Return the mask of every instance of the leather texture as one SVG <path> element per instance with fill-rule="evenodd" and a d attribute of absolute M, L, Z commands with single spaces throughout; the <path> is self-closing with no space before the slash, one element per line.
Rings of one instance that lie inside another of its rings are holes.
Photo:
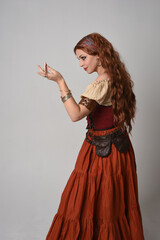
<path fill-rule="evenodd" d="M 107 136 L 95 136 L 93 137 L 94 141 L 93 143 L 96 147 L 96 154 L 99 156 L 103 157 L 107 157 L 111 152 L 111 139 L 109 135 Z"/>
<path fill-rule="evenodd" d="M 114 145 L 119 152 L 124 153 L 128 150 L 129 146 L 129 141 L 126 135 L 126 131 L 119 129 L 119 130 L 113 133 L 101 136 L 92 135 L 93 139 L 94 140 L 89 140 L 86 134 L 86 139 L 88 139 L 88 141 L 96 146 L 96 154 L 101 157 L 108 157 L 111 152 L 112 144 L 114 144 Z"/>
<path fill-rule="evenodd" d="M 90 99 L 86 97 L 83 97 L 82 95 L 80 102 L 78 103 L 83 105 L 91 111 L 94 112 L 94 110 L 100 105 L 94 100 Z"/>

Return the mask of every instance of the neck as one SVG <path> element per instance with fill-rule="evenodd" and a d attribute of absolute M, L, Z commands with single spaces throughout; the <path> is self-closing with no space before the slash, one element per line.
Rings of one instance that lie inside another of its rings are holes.
<path fill-rule="evenodd" d="M 98 75 L 99 76 L 105 73 L 107 74 L 106 68 L 105 70 L 102 66 L 98 66 L 96 70 L 96 71 Z"/>

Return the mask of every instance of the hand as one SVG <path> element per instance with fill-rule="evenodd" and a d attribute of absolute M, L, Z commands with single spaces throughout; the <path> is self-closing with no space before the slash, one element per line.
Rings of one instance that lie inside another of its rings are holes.
<path fill-rule="evenodd" d="M 39 73 L 38 71 L 38 74 L 49 79 L 50 80 L 57 82 L 63 79 L 62 75 L 57 71 L 49 66 L 48 67 L 47 63 L 44 63 L 44 71 L 40 66 L 39 64 L 38 67 L 40 71 Z"/>

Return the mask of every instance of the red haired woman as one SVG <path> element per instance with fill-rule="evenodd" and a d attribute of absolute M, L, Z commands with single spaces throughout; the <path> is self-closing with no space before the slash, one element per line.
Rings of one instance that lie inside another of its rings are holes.
<path fill-rule="evenodd" d="M 72 121 L 78 121 L 85 117 L 87 118 L 87 130 L 86 135 L 75 164 L 75 167 L 70 176 L 63 192 L 57 213 L 55 215 L 49 231 L 45 240 L 132 240 L 144 240 L 142 220 L 138 196 L 138 186 L 135 156 L 132 144 L 129 137 L 132 129 L 131 121 L 134 121 L 136 106 L 136 99 L 133 90 L 133 83 L 128 72 L 126 71 L 125 66 L 121 61 L 118 53 L 107 39 L 97 33 L 92 33 L 81 39 L 74 48 L 74 52 L 79 60 L 81 65 L 88 74 L 97 72 L 98 76 L 92 83 L 87 86 L 86 90 L 82 93 L 80 102 L 76 103 L 62 75 L 45 63 L 43 69 L 39 66 L 40 71 L 38 74 L 56 82 L 61 92 L 61 99 Z"/>

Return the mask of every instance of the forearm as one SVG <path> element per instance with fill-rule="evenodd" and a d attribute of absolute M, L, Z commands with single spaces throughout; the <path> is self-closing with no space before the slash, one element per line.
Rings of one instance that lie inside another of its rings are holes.
<path fill-rule="evenodd" d="M 79 120 L 86 116 L 87 112 L 87 108 L 86 111 L 82 111 L 82 110 L 79 104 L 75 103 L 77 102 L 75 101 L 73 96 L 72 96 L 63 103 L 66 109 L 66 110 L 72 121 L 74 121 L 74 122 Z M 64 79 L 62 79 L 57 82 L 59 89 L 61 93 L 61 97 L 64 97 L 69 89 Z"/>

